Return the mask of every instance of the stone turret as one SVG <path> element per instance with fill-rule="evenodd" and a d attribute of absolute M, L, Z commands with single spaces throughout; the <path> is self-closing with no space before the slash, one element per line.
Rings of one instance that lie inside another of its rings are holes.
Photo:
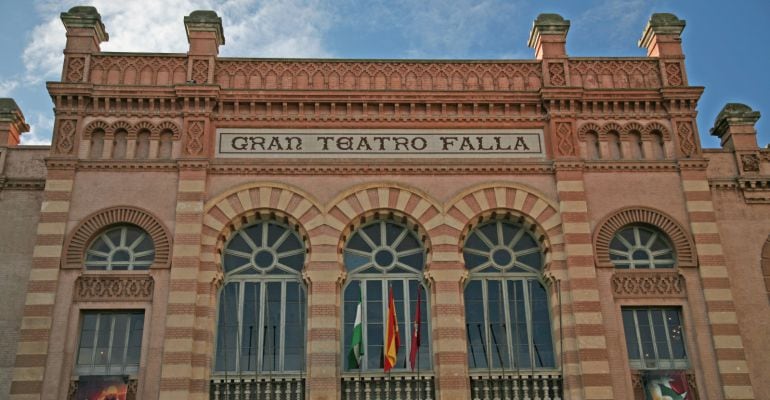
<path fill-rule="evenodd" d="M 30 127 L 26 122 L 21 110 L 12 98 L 0 98 L 0 147 L 16 147 L 20 142 L 21 134 L 29 131 Z"/>
<path fill-rule="evenodd" d="M 738 103 L 728 103 L 723 108 L 718 115 L 710 132 L 713 136 L 717 136 L 720 140 L 721 146 L 725 149 L 735 151 L 748 151 L 758 149 L 755 125 L 761 115 L 760 112 L 752 110 L 749 106 Z"/>
<path fill-rule="evenodd" d="M 225 39 L 221 19 L 216 12 L 209 10 L 197 10 L 184 17 L 184 22 L 189 45 L 190 45 L 188 54 L 192 56 L 216 56 L 220 45 L 225 45 Z"/>
<path fill-rule="evenodd" d="M 536 59 L 553 58 L 566 57 L 566 38 L 570 25 L 570 21 L 564 19 L 560 14 L 546 13 L 538 15 L 533 23 L 528 42 L 528 46 L 534 49 Z"/>

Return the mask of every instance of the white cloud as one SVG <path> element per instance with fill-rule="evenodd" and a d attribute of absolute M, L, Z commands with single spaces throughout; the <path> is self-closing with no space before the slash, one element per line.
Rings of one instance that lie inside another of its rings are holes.
<path fill-rule="evenodd" d="M 30 131 L 21 135 L 21 145 L 50 145 L 54 121 L 53 117 L 39 112 L 33 112 L 32 116 L 26 120 L 30 126 Z"/>
<path fill-rule="evenodd" d="M 0 79 L 0 97 L 11 97 L 11 94 L 20 82 L 16 79 Z"/>
<path fill-rule="evenodd" d="M 635 42 L 641 35 L 644 26 L 642 21 L 649 16 L 651 5 L 647 0 L 605 0 L 594 7 L 588 9 L 576 18 L 572 26 L 581 31 L 590 33 L 591 37 L 598 41 L 605 41 L 604 45 L 596 47 L 607 48 L 613 50 L 619 47 L 627 47 L 629 41 Z"/>
<path fill-rule="evenodd" d="M 227 45 L 221 48 L 223 55 L 262 57 L 328 57 L 329 53 L 324 48 L 322 39 L 330 17 L 327 6 L 321 0 L 289 0 L 281 1 L 259 0 L 163 0 L 135 0 L 127 1 L 101 0 L 77 1 L 36 0 L 36 8 L 43 21 L 32 30 L 31 39 L 24 51 L 25 84 L 37 84 L 44 80 L 59 78 L 63 61 L 62 51 L 66 41 L 65 30 L 58 14 L 77 4 L 87 4 L 95 6 L 101 15 L 110 39 L 101 45 L 102 51 L 130 52 L 166 52 L 185 53 L 188 47 L 183 21 L 184 16 L 197 9 L 214 9 L 222 17 Z"/>

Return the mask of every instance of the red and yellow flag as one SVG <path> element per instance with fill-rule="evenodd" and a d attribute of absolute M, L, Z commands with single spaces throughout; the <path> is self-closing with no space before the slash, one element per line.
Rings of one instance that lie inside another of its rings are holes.
<path fill-rule="evenodd" d="M 389 288 L 388 307 L 388 314 L 385 326 L 384 364 L 384 371 L 388 372 L 395 367 L 398 358 L 397 353 L 400 342 L 396 310 L 392 287 Z"/>

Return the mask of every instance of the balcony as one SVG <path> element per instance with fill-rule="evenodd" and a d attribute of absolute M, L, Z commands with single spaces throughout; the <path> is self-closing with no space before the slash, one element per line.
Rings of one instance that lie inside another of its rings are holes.
<path fill-rule="evenodd" d="M 561 400 L 563 396 L 563 386 L 562 377 L 559 372 L 544 372 L 503 374 L 498 371 L 493 371 L 486 374 L 471 374 L 470 379 L 472 400 Z"/>
<path fill-rule="evenodd" d="M 377 374 L 370 374 L 355 375 L 347 374 L 342 377 L 342 400 L 432 400 L 436 398 L 434 380 L 432 373 L 420 375 L 413 373 L 394 373 L 389 375 Z"/>
<path fill-rule="evenodd" d="M 305 378 L 297 375 L 264 375 L 248 377 L 241 375 L 232 377 L 220 376 L 216 376 L 212 378 L 210 388 L 210 400 L 216 400 L 305 400 Z"/>

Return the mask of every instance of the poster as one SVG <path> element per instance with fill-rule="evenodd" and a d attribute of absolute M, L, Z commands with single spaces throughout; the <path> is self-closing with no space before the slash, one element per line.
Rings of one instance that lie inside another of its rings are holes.
<path fill-rule="evenodd" d="M 128 376 L 81 376 L 78 381 L 78 385 L 73 400 L 127 400 L 128 380 Z"/>
<path fill-rule="evenodd" d="M 645 395 L 645 399 L 650 400 L 693 400 L 696 398 L 691 394 L 686 375 L 684 371 L 662 371 L 643 371 L 642 375 L 642 379 Z"/>

